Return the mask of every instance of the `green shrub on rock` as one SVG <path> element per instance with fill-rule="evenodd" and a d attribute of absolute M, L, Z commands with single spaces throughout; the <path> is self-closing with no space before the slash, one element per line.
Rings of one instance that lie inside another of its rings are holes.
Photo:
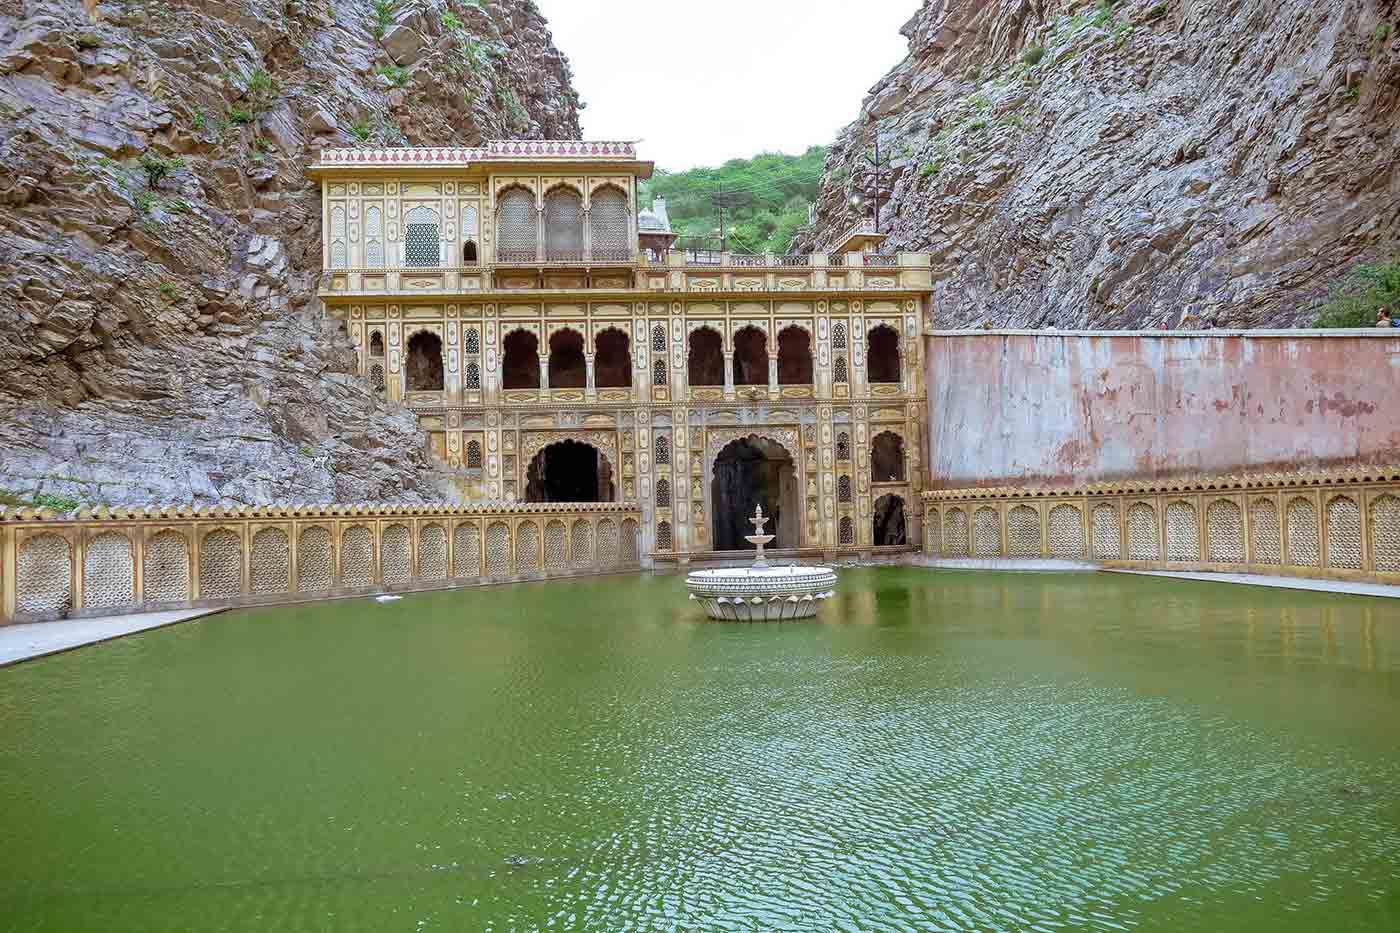
<path fill-rule="evenodd" d="M 180 157 L 163 158 L 148 151 L 139 157 L 138 162 L 146 176 L 148 187 L 154 188 L 168 175 L 181 168 L 185 165 L 185 160 Z"/>
<path fill-rule="evenodd" d="M 1388 307 L 1393 315 L 1400 311 L 1400 256 L 1386 262 L 1358 265 L 1348 272 L 1332 289 L 1327 300 L 1315 309 L 1314 327 L 1325 328 L 1365 327 L 1374 325 L 1378 308 Z"/>

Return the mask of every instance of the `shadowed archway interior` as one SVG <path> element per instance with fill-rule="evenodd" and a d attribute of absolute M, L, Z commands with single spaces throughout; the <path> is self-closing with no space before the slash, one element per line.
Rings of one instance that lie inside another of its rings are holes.
<path fill-rule="evenodd" d="M 691 332 L 689 339 L 688 370 L 689 384 L 693 386 L 721 386 L 725 385 L 722 339 L 719 333 L 711 328 L 703 327 Z"/>
<path fill-rule="evenodd" d="M 872 442 L 871 455 L 871 473 L 874 482 L 904 482 L 905 472 L 903 441 L 897 434 L 887 431 L 877 435 Z"/>
<path fill-rule="evenodd" d="M 776 536 L 770 548 L 794 548 L 800 545 L 800 516 L 797 479 L 793 458 L 784 447 L 771 440 L 751 435 L 731 442 L 722 449 L 716 459 L 711 485 L 713 548 L 717 550 L 754 549 L 743 537 L 754 534 L 750 520 L 756 505 L 762 505 L 765 515 L 771 516 L 766 531 Z"/>
<path fill-rule="evenodd" d="M 515 330 L 505 336 L 503 343 L 502 383 L 504 389 L 539 389 L 540 371 L 538 352 L 538 339 L 534 333 L 524 330 Z"/>
<path fill-rule="evenodd" d="M 903 545 L 907 543 L 904 503 L 902 497 L 892 494 L 886 494 L 875 501 L 873 513 L 873 532 L 872 541 L 875 546 L 886 546 Z"/>
<path fill-rule="evenodd" d="M 405 364 L 407 391 L 441 391 L 444 387 L 442 348 L 442 340 L 433 333 L 421 332 L 409 339 Z"/>
<path fill-rule="evenodd" d="M 563 440 L 542 448 L 528 466 L 525 502 L 600 502 L 613 501 L 613 486 L 610 466 L 606 458 L 592 445 L 572 440 Z"/>
<path fill-rule="evenodd" d="M 748 326 L 738 331 L 734 338 L 733 384 L 737 386 L 760 385 L 768 385 L 768 359 L 766 335 L 756 327 Z"/>
<path fill-rule="evenodd" d="M 550 388 L 583 388 L 586 383 L 586 365 L 583 352 L 583 336 L 570 328 L 554 332 L 549 339 L 548 379 Z"/>
<path fill-rule="evenodd" d="M 629 351 L 629 340 L 623 332 L 615 328 L 608 328 L 597 335 L 595 343 L 595 384 L 597 388 L 624 387 L 631 387 L 631 357 Z"/>

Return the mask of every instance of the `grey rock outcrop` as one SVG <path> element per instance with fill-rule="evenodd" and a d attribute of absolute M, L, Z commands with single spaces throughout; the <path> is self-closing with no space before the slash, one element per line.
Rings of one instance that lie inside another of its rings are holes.
<path fill-rule="evenodd" d="M 578 138 L 577 102 L 566 63 L 529 0 L 431 1 L 377 7 L 368 0 L 321 3 L 254 0 L 102 3 L 91 18 L 79 1 L 32 0 L 0 7 L 0 314 L 0 491 L 22 500 L 41 494 L 107 504 L 442 501 L 451 489 L 430 461 L 411 413 L 381 401 L 354 371 L 355 353 L 340 327 L 319 317 L 315 293 L 320 270 L 319 193 L 303 172 L 318 146 L 476 143 L 499 137 Z M 384 46 L 400 24 L 416 37 Z"/>
<path fill-rule="evenodd" d="M 868 183 L 857 162 L 878 139 L 891 160 L 892 201 L 883 210 L 888 249 L 931 251 L 937 283 L 934 323 L 940 326 L 1174 327 L 1189 315 L 1215 326 L 1287 326 L 1308 323 L 1316 298 L 1353 263 L 1396 252 L 1400 219 L 1400 3 L 1382 0 L 927 0 L 901 32 L 909 39 L 909 55 L 871 90 L 858 117 L 831 148 L 815 223 L 800 236 L 793 249 L 821 248 L 855 219 L 849 198 Z"/>

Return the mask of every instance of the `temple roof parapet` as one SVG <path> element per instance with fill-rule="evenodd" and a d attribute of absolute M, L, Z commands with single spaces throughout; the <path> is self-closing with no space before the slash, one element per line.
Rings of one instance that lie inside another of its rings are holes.
<path fill-rule="evenodd" d="M 323 149 L 309 168 L 312 172 L 349 169 L 415 168 L 436 169 L 481 168 L 496 164 L 541 163 L 590 164 L 605 163 L 635 170 L 644 178 L 650 175 L 653 163 L 638 161 L 635 142 L 625 141 L 519 140 L 491 140 L 483 147 L 408 147 L 366 148 L 348 147 Z"/>

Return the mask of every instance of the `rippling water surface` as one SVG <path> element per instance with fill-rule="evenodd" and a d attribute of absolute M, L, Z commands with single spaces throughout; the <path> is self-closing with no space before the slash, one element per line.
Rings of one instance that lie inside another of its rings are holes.
<path fill-rule="evenodd" d="M 597 579 L 231 613 L 0 671 L 0 929 L 72 931 L 299 930 L 667 931 L 1400 930 L 1400 605 L 1388 601 L 1109 575 L 1001 575 L 891 568 L 843 571 L 839 597 L 811 624 L 712 624 L 697 616 L 676 577 Z"/>

